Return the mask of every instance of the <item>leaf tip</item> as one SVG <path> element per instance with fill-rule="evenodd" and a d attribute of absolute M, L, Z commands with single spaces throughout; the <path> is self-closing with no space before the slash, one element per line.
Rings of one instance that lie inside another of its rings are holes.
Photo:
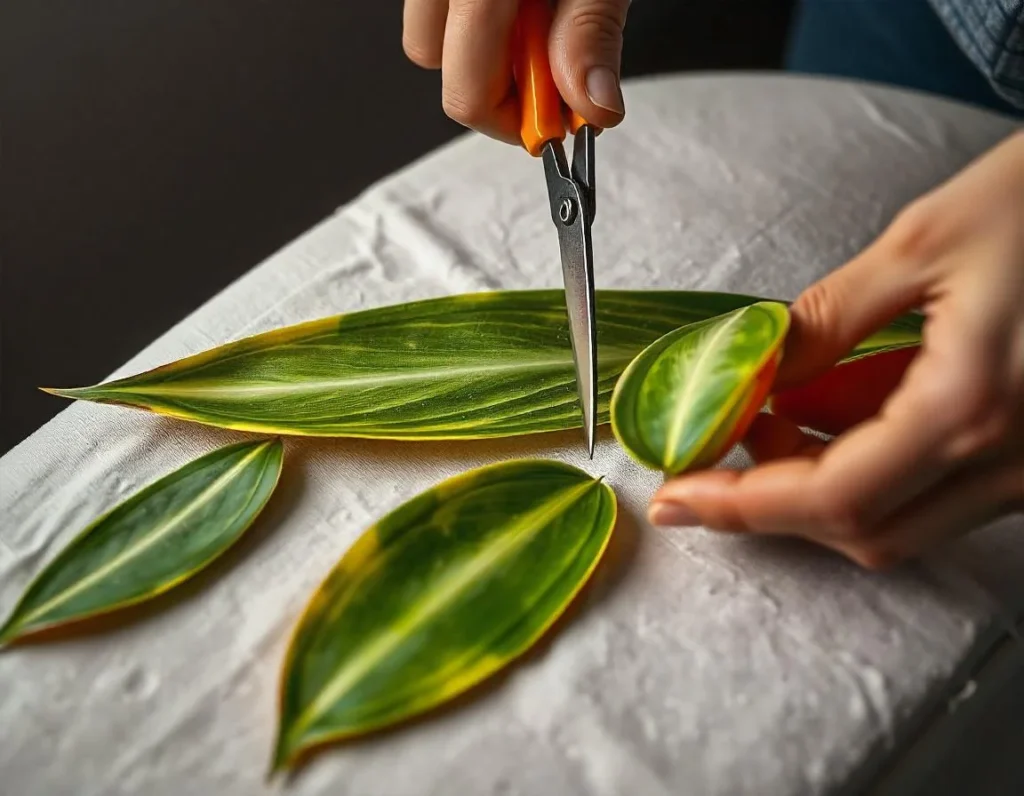
<path fill-rule="evenodd" d="M 76 400 L 88 397 L 91 388 L 87 387 L 67 388 L 39 387 L 39 390 L 45 393 L 59 397 Z"/>
<path fill-rule="evenodd" d="M 15 641 L 19 635 L 16 623 L 12 621 L 8 622 L 0 626 L 0 651 L 4 650 L 10 646 L 11 642 Z"/>
<path fill-rule="evenodd" d="M 278 776 L 284 769 L 283 763 L 275 759 L 271 761 L 271 762 L 264 774 L 264 784 L 268 786 L 271 785 Z"/>
<path fill-rule="evenodd" d="M 268 784 L 277 777 L 288 770 L 296 750 L 292 748 L 287 739 L 286 735 L 282 734 L 276 742 L 272 758 L 265 774 L 265 782 Z"/>

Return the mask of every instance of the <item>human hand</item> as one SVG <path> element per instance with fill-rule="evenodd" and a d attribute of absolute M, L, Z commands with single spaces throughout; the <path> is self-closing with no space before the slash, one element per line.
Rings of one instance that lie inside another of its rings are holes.
<path fill-rule="evenodd" d="M 922 348 L 877 416 L 836 437 L 827 445 L 781 417 L 760 414 L 744 442 L 756 465 L 743 472 L 720 469 L 685 475 L 666 483 L 651 500 L 650 521 L 663 525 L 700 525 L 723 531 L 796 535 L 827 546 L 868 568 L 880 569 L 923 553 L 944 540 L 962 535 L 996 518 L 1024 508 L 1024 132 L 1017 132 L 950 180 L 908 206 L 873 244 L 844 266 L 807 289 L 792 306 L 792 325 L 775 390 L 795 386 L 821 374 L 862 340 L 902 313 L 919 307 L 926 315 Z"/>
<path fill-rule="evenodd" d="M 511 144 L 520 144 L 520 106 L 514 90 L 512 67 L 512 36 L 519 0 L 404 0 L 403 47 L 410 60 L 424 68 L 442 70 L 442 105 L 447 115 L 467 127 Z M 598 129 L 617 126 L 625 114 L 619 83 L 622 32 L 630 0 L 559 0 L 554 10 L 549 49 L 552 76 L 565 103 Z"/>

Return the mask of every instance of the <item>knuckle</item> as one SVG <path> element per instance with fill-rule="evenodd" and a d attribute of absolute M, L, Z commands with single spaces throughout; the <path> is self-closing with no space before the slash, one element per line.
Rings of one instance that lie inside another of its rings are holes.
<path fill-rule="evenodd" d="M 978 458 L 1000 447 L 1006 442 L 1010 432 L 1011 425 L 1008 411 L 992 409 L 984 418 L 973 419 L 962 426 L 962 430 L 951 439 L 950 452 L 951 457 L 958 460 Z"/>
<path fill-rule="evenodd" d="M 1011 433 L 1014 419 L 1014 412 L 1004 390 L 990 378 L 964 373 L 960 379 L 946 387 L 936 385 L 926 396 L 919 409 L 931 417 L 942 418 L 950 430 L 946 446 L 949 457 L 955 460 L 974 458 L 1004 444 Z"/>
<path fill-rule="evenodd" d="M 890 256 L 897 260 L 920 261 L 931 259 L 941 247 L 944 230 L 939 218 L 926 196 L 915 200 L 898 212 L 884 233 L 880 241 Z"/>
<path fill-rule="evenodd" d="M 445 114 L 456 122 L 470 128 L 476 128 L 481 124 L 486 114 L 486 109 L 482 107 L 480 103 L 471 101 L 464 93 L 450 87 L 444 87 L 442 91 L 442 107 Z"/>
<path fill-rule="evenodd" d="M 831 536 L 846 541 L 854 541 L 866 539 L 870 536 L 870 529 L 865 520 L 864 511 L 859 505 L 848 499 L 842 498 L 833 498 L 824 502 L 821 509 L 820 517 L 825 529 Z"/>
<path fill-rule="evenodd" d="M 430 69 L 438 69 L 441 65 L 441 60 L 440 55 L 413 38 L 405 36 L 402 41 L 404 53 L 409 60 L 421 68 Z"/>
<path fill-rule="evenodd" d="M 838 357 L 837 347 L 841 347 L 842 326 L 838 321 L 846 315 L 849 298 L 845 278 L 835 277 L 811 284 L 797 297 L 791 308 L 796 329 L 803 333 L 796 338 L 798 344 L 802 337 L 815 342 L 808 347 L 808 353 L 817 358 L 827 355 L 823 352 L 834 352 Z"/>
<path fill-rule="evenodd" d="M 617 0 L 586 0 L 577 4 L 572 13 L 572 26 L 575 31 L 586 38 L 589 44 L 603 48 L 617 48 L 621 43 L 624 20 L 623 4 Z"/>
<path fill-rule="evenodd" d="M 950 429 L 957 425 L 958 419 L 954 414 L 954 408 L 959 412 L 963 411 L 965 405 L 961 402 L 962 392 L 962 385 L 956 384 L 947 379 L 932 379 L 920 379 L 915 383 L 913 391 L 909 391 L 903 398 L 903 412 L 916 419 L 924 419 L 931 423 L 935 423 Z"/>
<path fill-rule="evenodd" d="M 489 12 L 493 14 L 497 9 L 494 0 L 456 0 L 450 4 L 453 13 L 457 13 L 464 17 L 473 17 L 483 13 L 485 14 Z M 504 7 L 511 4 L 505 3 Z"/>
<path fill-rule="evenodd" d="M 835 290 L 825 282 L 815 282 L 809 286 L 802 292 L 794 303 L 794 310 L 799 311 L 802 320 L 813 328 L 818 329 L 829 329 L 828 321 L 836 317 L 841 307 L 841 301 Z"/>
<path fill-rule="evenodd" d="M 447 22 L 452 23 L 467 36 L 482 30 L 511 28 L 518 12 L 518 0 L 447 0 Z"/>

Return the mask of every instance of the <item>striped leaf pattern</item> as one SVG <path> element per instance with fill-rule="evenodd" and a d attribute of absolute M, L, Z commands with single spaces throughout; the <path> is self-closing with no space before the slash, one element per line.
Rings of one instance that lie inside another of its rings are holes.
<path fill-rule="evenodd" d="M 650 345 L 629 365 L 616 387 L 612 401 L 612 430 L 622 446 L 635 460 L 671 475 L 713 465 L 743 435 L 764 402 L 772 384 L 789 324 L 788 307 L 778 302 L 760 302 L 672 332 Z"/>
<path fill-rule="evenodd" d="M 87 388 L 49 390 L 64 397 L 128 406 L 215 426 L 273 434 L 411 439 L 438 439 L 499 437 L 575 428 L 581 423 L 563 293 L 560 289 L 459 295 L 361 311 L 287 327 L 236 341 L 137 375 Z M 693 291 L 600 291 L 596 300 L 599 353 L 599 423 L 608 422 L 610 395 L 621 372 L 640 351 L 671 330 L 753 304 L 755 296 Z M 913 337 L 913 332 L 892 327 L 887 333 Z"/>
<path fill-rule="evenodd" d="M 280 708 L 281 712 L 273 769 L 289 768 L 307 748 L 390 725 L 439 705 L 493 674 L 531 646 L 563 611 L 589 577 L 605 549 L 616 518 L 616 502 L 612 489 L 583 471 L 555 461 L 518 460 L 477 469 L 444 482 L 412 499 L 368 529 L 342 558 L 312 598 L 295 631 L 283 668 Z"/>
<path fill-rule="evenodd" d="M 279 439 L 228 445 L 191 462 L 146 487 L 89 525 L 32 581 L 0 631 L 0 646 L 40 630 L 105 613 L 155 597 L 199 572 L 238 540 L 265 505 L 276 485 L 282 465 L 283 447 Z"/>

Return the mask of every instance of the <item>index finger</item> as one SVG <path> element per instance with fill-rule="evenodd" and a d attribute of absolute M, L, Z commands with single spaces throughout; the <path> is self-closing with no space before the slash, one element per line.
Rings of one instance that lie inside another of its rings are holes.
<path fill-rule="evenodd" d="M 448 0 L 406 0 L 403 10 L 403 48 L 407 56 L 419 66 L 430 69 L 440 68 L 442 61 L 443 42 L 448 10 Z"/>
<path fill-rule="evenodd" d="M 513 87 L 513 34 L 518 8 L 518 0 L 450 0 L 443 45 L 442 64 L 443 107 L 448 116 L 467 127 L 508 143 L 519 144 L 520 109 Z"/>

